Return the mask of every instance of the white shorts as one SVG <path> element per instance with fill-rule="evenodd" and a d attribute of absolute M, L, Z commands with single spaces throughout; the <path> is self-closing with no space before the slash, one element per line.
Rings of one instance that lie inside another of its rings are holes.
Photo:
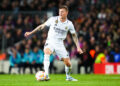
<path fill-rule="evenodd" d="M 63 58 L 69 58 L 69 56 L 67 51 L 64 45 L 63 40 L 46 40 L 46 42 L 44 46 L 44 49 L 48 48 L 53 52 L 51 53 L 55 52 L 57 56 L 58 56 L 60 60 Z"/>

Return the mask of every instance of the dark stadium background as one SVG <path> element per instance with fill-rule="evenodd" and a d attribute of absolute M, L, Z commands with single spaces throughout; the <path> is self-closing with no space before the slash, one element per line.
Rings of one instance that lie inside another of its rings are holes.
<path fill-rule="evenodd" d="M 39 32 L 28 38 L 24 38 L 24 34 L 26 31 L 30 31 L 32 30 L 39 25 L 45 22 L 49 17 L 58 15 L 58 8 L 62 5 L 66 4 L 69 8 L 69 13 L 68 17 L 73 23 L 75 27 L 79 40 L 80 47 L 86 52 L 82 56 L 77 53 L 75 44 L 73 42 L 70 34 L 68 34 L 66 39 L 64 42 L 67 49 L 69 53 L 71 60 L 73 60 L 78 63 L 76 63 L 77 68 L 76 73 L 80 73 L 80 68 L 84 66 L 85 72 L 83 73 L 93 73 L 94 69 L 93 66 L 95 62 L 103 64 L 108 63 L 119 63 L 120 61 L 120 0 L 0 0 L 0 72 L 3 73 L 8 73 L 8 71 L 6 68 L 6 63 L 4 62 L 8 61 L 9 63 L 9 58 L 15 50 L 16 51 L 20 53 L 22 58 L 23 58 L 25 51 L 26 48 L 28 48 L 33 52 L 34 47 L 38 47 L 39 49 L 43 50 L 44 44 L 46 40 L 48 28 L 44 30 Z M 51 70 L 55 72 L 50 72 L 52 73 L 56 73 L 57 67 L 56 68 L 53 62 L 58 61 L 58 57 L 54 54 L 54 58 L 51 62 Z M 104 59 L 99 60 L 101 61 L 96 61 L 97 56 L 102 53 L 104 54 Z M 59 73 L 64 73 L 64 71 L 60 71 Z"/>

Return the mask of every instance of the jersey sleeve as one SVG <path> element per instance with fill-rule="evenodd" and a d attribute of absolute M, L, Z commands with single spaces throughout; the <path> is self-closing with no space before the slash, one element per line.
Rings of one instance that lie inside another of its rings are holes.
<path fill-rule="evenodd" d="M 53 17 L 50 17 L 45 23 L 45 25 L 49 27 L 51 25 Z"/>
<path fill-rule="evenodd" d="M 69 26 L 69 30 L 71 34 L 76 33 L 73 23 L 71 22 Z"/>

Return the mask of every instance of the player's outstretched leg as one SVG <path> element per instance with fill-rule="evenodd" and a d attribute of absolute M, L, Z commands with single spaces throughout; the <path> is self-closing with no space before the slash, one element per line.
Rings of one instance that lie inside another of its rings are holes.
<path fill-rule="evenodd" d="M 44 56 L 44 70 L 46 74 L 46 81 L 50 80 L 49 75 L 49 69 L 50 63 L 49 58 L 51 53 L 50 48 L 49 50 L 48 48 L 44 50 L 45 55 Z"/>
<path fill-rule="evenodd" d="M 49 67 L 50 63 L 49 58 L 50 55 L 45 54 L 44 57 L 44 70 L 46 74 L 46 80 L 47 80 L 51 79 L 49 77 Z"/>
<path fill-rule="evenodd" d="M 71 63 L 69 58 L 65 58 L 64 60 L 65 66 L 66 77 L 66 81 L 78 81 L 78 80 L 70 76 L 71 70 L 72 66 L 71 68 Z"/>

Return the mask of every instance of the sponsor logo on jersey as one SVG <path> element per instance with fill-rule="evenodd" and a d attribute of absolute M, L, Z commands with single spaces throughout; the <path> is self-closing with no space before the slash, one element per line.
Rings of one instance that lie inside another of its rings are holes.
<path fill-rule="evenodd" d="M 66 30 L 63 30 L 57 27 L 54 27 L 55 32 L 62 34 L 65 34 Z"/>

